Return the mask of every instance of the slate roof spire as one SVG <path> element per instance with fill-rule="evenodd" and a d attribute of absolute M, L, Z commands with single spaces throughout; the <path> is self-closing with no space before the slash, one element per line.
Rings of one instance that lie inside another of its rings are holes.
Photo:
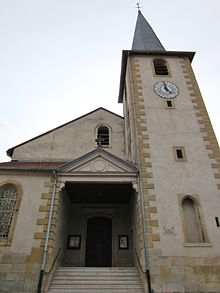
<path fill-rule="evenodd" d="M 138 16 L 136 24 L 134 36 L 132 46 L 132 50 L 137 50 L 137 51 L 141 50 L 148 51 L 165 51 L 165 50 L 163 46 L 151 27 L 140 11 L 140 9 L 138 9 Z"/>

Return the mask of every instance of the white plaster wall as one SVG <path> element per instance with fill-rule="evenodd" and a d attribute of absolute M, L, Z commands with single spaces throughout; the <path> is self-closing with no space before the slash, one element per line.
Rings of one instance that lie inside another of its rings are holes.
<path fill-rule="evenodd" d="M 199 132 L 201 125 L 198 124 L 191 100 L 178 58 L 167 58 L 172 75 L 171 77 L 166 76 L 154 77 L 152 71 L 152 58 L 148 57 L 140 58 L 144 103 L 145 105 L 151 157 L 153 172 L 153 180 L 158 208 L 162 247 L 164 255 L 172 255 L 213 256 L 220 255 L 220 245 L 219 228 L 216 227 L 215 216 L 219 216 L 220 197 L 216 187 L 216 183 L 211 166 L 212 161 L 208 157 L 209 152 L 205 147 L 206 142 L 203 141 L 204 133 Z M 184 238 L 178 203 L 178 194 L 187 194 L 199 196 L 209 237 L 212 247 L 198 247 L 194 248 L 184 247 Z M 153 90 L 154 84 L 161 80 L 166 80 L 171 81 L 177 85 L 179 89 L 179 94 L 175 101 L 176 109 L 165 109 L 164 100 L 156 95 Z M 174 146 L 183 146 L 186 151 L 187 162 L 175 162 L 172 147 Z M 169 229 L 173 226 L 174 228 L 173 232 L 164 232 L 163 226 Z"/>
<path fill-rule="evenodd" d="M 106 148 L 106 150 L 120 157 L 124 158 L 124 120 L 121 118 L 102 109 L 100 109 L 80 119 L 76 120 L 69 124 L 53 131 L 23 145 L 14 149 L 14 153 L 12 159 L 17 160 L 28 160 L 32 161 L 36 160 L 49 161 L 67 161 L 72 160 L 91 151 L 97 147 L 97 143 L 95 141 L 95 130 L 98 125 L 103 124 L 109 125 L 112 131 L 111 140 L 111 146 Z"/>
<path fill-rule="evenodd" d="M 42 232 L 42 226 L 37 226 L 36 222 L 38 218 L 43 218 L 42 213 L 39 212 L 39 206 L 45 203 L 41 198 L 41 194 L 48 192 L 48 188 L 44 187 L 44 182 L 49 180 L 49 178 L 43 176 L 29 175 L 25 176 L 25 175 L 18 176 L 14 175 L 0 175 L 0 183 L 1 183 L 7 180 L 12 180 L 16 182 L 22 186 L 23 192 L 19 211 L 11 245 L 7 247 L 0 247 L 0 251 L 4 250 L 13 253 L 17 253 L 29 255 L 31 252 L 32 247 L 40 247 L 40 240 L 34 239 L 34 232 Z"/>

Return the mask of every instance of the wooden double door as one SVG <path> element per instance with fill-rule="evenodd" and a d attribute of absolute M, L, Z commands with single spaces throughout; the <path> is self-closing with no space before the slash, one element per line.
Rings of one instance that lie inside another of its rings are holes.
<path fill-rule="evenodd" d="M 112 267 L 112 220 L 108 218 L 104 217 L 94 217 L 87 220 L 87 227 L 86 244 L 85 265 L 88 267 Z"/>

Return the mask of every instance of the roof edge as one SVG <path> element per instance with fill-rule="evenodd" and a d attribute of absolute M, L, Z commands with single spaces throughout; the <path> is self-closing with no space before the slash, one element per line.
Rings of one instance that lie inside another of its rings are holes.
<path fill-rule="evenodd" d="M 9 167 L 0 167 L 0 171 L 14 171 L 19 172 L 17 171 L 24 172 L 31 172 L 42 173 L 40 172 L 44 173 L 53 172 L 54 170 L 58 170 L 58 168 L 43 169 L 27 168 L 10 167 Z"/>
<path fill-rule="evenodd" d="M 46 172 L 50 172 L 54 170 L 58 170 L 62 165 L 66 164 L 66 161 L 55 162 L 39 161 L 29 162 L 31 161 L 12 161 L 10 162 L 1 162 L 0 165 L 0 170 L 17 171 L 27 171 Z"/>

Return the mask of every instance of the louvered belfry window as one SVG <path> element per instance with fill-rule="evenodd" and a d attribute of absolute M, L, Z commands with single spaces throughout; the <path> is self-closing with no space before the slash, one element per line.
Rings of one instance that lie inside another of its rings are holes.
<path fill-rule="evenodd" d="M 165 60 L 161 59 L 154 59 L 153 63 L 154 65 L 155 74 L 158 75 L 169 75 L 168 67 L 167 66 L 167 62 Z"/>
<path fill-rule="evenodd" d="M 16 188 L 12 185 L 7 185 L 0 189 L 0 239 L 7 239 L 9 233 L 13 218 L 16 206 L 17 199 L 18 197 Z"/>

